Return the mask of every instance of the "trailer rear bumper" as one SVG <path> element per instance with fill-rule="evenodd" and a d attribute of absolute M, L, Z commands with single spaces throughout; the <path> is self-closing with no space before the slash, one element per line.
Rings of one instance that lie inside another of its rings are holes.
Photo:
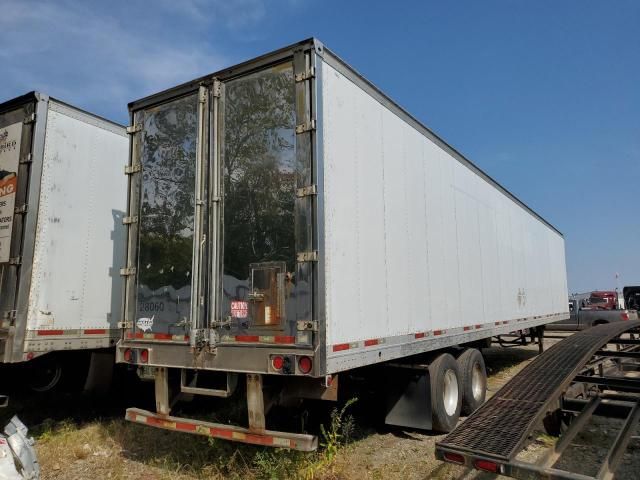
<path fill-rule="evenodd" d="M 208 422 L 159 414 L 136 408 L 129 408 L 126 412 L 126 420 L 145 425 L 170 430 L 177 431 L 244 443 L 256 445 L 284 448 L 308 452 L 315 451 L 318 445 L 318 436 L 265 430 L 261 431 L 253 431 L 242 427 Z"/>

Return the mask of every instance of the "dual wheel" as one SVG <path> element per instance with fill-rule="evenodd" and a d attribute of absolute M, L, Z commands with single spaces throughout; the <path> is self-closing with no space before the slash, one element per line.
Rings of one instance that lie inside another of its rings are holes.
<path fill-rule="evenodd" d="M 469 415 L 485 401 L 487 380 L 484 360 L 480 352 L 475 349 L 465 349 L 457 359 L 447 352 L 438 356 L 429 366 L 433 431 L 448 432 L 455 427 L 460 415 Z"/>

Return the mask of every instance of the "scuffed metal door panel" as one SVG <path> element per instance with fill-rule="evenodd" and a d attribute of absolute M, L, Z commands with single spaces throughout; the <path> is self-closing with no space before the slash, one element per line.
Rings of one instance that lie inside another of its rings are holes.
<path fill-rule="evenodd" d="M 144 111 L 141 147 L 142 180 L 137 275 L 136 329 L 142 333 L 157 333 L 183 336 L 188 332 L 191 318 L 191 298 L 193 263 L 195 195 L 195 178 L 198 124 L 197 109 L 198 97 L 196 93 Z"/>
<path fill-rule="evenodd" d="M 126 201 L 126 185 L 123 170 L 127 157 L 128 141 L 124 129 L 110 124 L 104 129 L 90 117 L 51 100 L 48 113 L 37 228 L 29 306 L 29 330 L 43 330 L 116 329 L 120 320 L 122 285 L 117 269 L 124 264 L 123 218 Z"/>

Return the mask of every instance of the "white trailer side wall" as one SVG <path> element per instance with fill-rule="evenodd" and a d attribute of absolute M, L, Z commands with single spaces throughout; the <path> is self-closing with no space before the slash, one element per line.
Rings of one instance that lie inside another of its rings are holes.
<path fill-rule="evenodd" d="M 124 228 L 122 224 L 126 209 L 126 180 L 124 169 L 128 156 L 128 140 L 125 129 L 51 100 L 48 111 L 35 251 L 29 303 L 27 340 L 25 350 L 39 351 L 62 348 L 64 344 L 52 343 L 65 337 L 68 342 L 64 348 L 84 348 L 108 346 L 110 333 L 116 333 L 121 311 L 122 284 L 118 269 L 124 265 Z M 49 346 L 42 346 L 43 338 L 50 342 Z M 60 336 L 54 331 L 65 331 Z M 50 335 L 42 334 L 50 330 Z"/>
<path fill-rule="evenodd" d="M 520 320 L 523 326 L 546 323 L 554 316 L 567 311 L 567 293 L 563 237 L 494 185 L 457 159 L 333 67 L 322 62 L 322 113 L 321 130 L 324 185 L 324 219 L 327 356 L 346 355 L 345 349 L 361 348 L 368 338 L 399 344 L 416 334 L 437 335 L 439 339 L 466 331 L 485 331 L 489 337 L 496 322 L 505 322 L 501 332 L 512 330 Z"/>

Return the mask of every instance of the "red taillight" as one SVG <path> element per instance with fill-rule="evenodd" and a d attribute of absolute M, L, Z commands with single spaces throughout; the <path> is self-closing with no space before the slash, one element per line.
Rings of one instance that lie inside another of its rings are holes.
<path fill-rule="evenodd" d="M 274 369 L 278 371 L 282 369 L 284 364 L 284 360 L 282 356 L 276 356 L 272 358 L 272 365 Z"/>
<path fill-rule="evenodd" d="M 445 452 L 444 455 L 445 460 L 446 460 L 450 462 L 459 464 L 463 464 L 465 463 L 463 455 L 455 453 L 449 452 Z"/>
<path fill-rule="evenodd" d="M 147 363 L 149 358 L 149 354 L 148 350 L 144 349 L 146 350 L 141 350 L 140 353 L 139 357 L 140 359 L 140 363 Z"/>
<path fill-rule="evenodd" d="M 499 473 L 499 465 L 496 463 L 491 461 L 478 459 L 474 462 L 474 466 L 476 469 L 492 473 Z"/>
<path fill-rule="evenodd" d="M 629 320 L 629 314 L 626 312 L 622 312 L 620 315 L 622 320 Z"/>
<path fill-rule="evenodd" d="M 310 357 L 304 356 L 300 357 L 298 361 L 298 365 L 300 372 L 304 374 L 308 374 L 312 369 L 312 361 Z"/>
<path fill-rule="evenodd" d="M 123 357 L 125 361 L 126 362 L 130 363 L 132 361 L 133 355 L 131 349 L 126 349 L 124 352 Z"/>

